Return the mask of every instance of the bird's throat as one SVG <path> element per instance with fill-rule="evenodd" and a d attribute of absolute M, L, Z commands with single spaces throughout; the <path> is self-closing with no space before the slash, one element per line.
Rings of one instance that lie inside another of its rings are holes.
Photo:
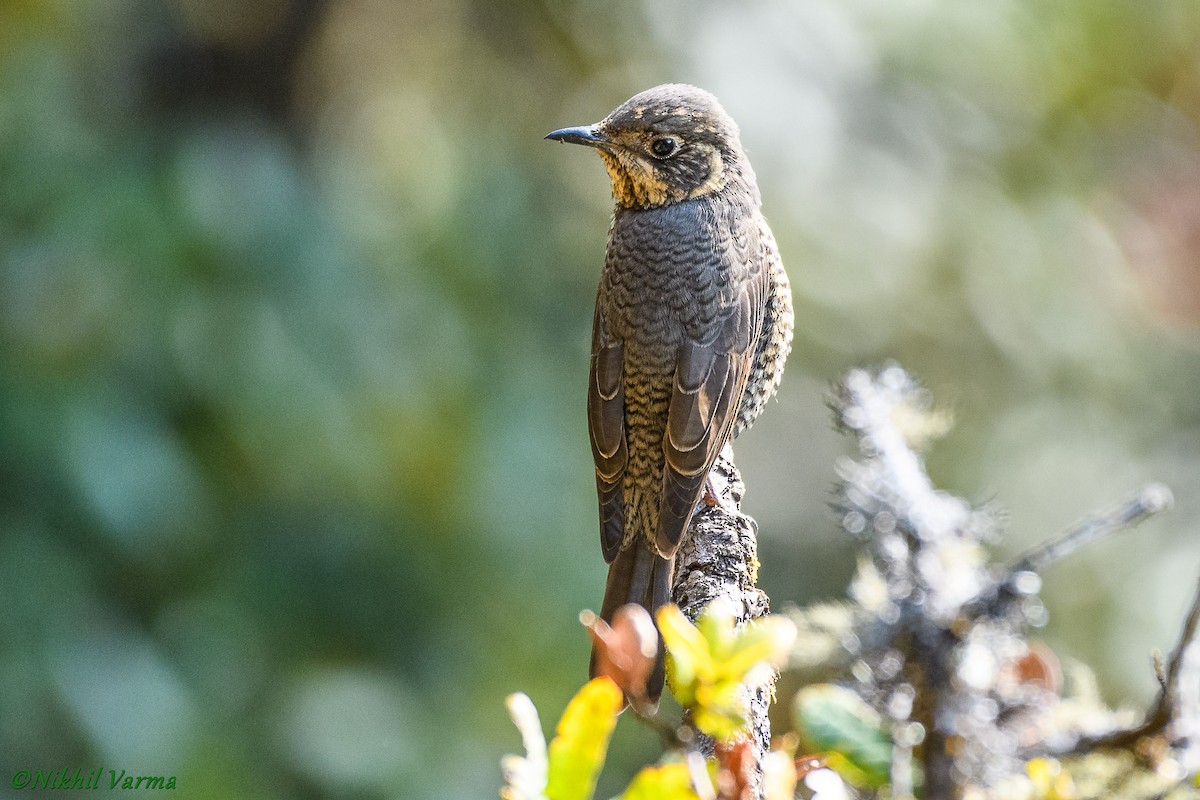
<path fill-rule="evenodd" d="M 701 197 L 716 193 L 725 187 L 727 178 L 720 154 L 716 150 L 712 150 L 705 180 L 690 190 L 681 187 L 673 189 L 669 184 L 657 175 L 653 167 L 620 149 L 601 149 L 599 152 L 611 180 L 614 197 L 618 205 L 631 208 L 650 208 L 662 206 L 668 203 Z"/>
<path fill-rule="evenodd" d="M 669 200 L 667 184 L 655 176 L 653 171 L 634 158 L 621 152 L 610 152 L 601 150 L 600 154 L 611 180 L 614 198 L 619 205 L 634 208 L 646 208 L 664 205 Z"/>

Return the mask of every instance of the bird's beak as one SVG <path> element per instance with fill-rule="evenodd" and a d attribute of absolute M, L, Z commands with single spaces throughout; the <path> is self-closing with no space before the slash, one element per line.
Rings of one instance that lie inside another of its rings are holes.
<path fill-rule="evenodd" d="M 596 125 L 564 128 L 547 134 L 544 138 L 568 143 L 581 144 L 596 147 L 605 147 L 609 142 L 597 129 Z"/>

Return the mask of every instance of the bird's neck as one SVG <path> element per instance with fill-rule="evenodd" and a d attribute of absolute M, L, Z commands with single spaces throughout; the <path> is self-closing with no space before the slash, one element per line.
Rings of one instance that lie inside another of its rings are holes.
<path fill-rule="evenodd" d="M 657 208 L 672 203 L 709 197 L 715 198 L 751 196 L 757 206 L 758 196 L 753 171 L 743 159 L 733 168 L 727 168 L 722 157 L 716 154 L 706 180 L 700 185 L 685 189 L 670 186 L 639 160 L 618 151 L 600 151 L 601 157 L 611 180 L 613 195 L 618 208 L 641 209 Z"/>

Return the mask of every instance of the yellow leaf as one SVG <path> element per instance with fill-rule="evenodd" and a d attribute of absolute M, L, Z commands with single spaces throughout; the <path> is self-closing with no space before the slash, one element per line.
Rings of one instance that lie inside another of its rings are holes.
<path fill-rule="evenodd" d="M 680 761 L 659 766 L 645 767 L 637 774 L 621 796 L 621 800 L 700 800 L 692 785 L 691 776 L 686 765 Z"/>
<path fill-rule="evenodd" d="M 782 750 L 772 750 L 763 759 L 762 763 L 764 796 L 766 800 L 793 800 L 798 782 L 793 755 L 789 752 Z"/>
<path fill-rule="evenodd" d="M 1026 771 L 1035 788 L 1035 797 L 1039 800 L 1073 800 L 1076 796 L 1076 790 L 1069 774 L 1057 760 L 1039 757 L 1032 759 L 1026 763 Z"/>
<path fill-rule="evenodd" d="M 697 621 L 698 629 L 708 644 L 708 649 L 715 660 L 720 661 L 730 653 L 735 640 L 735 629 L 737 617 L 737 611 L 732 601 L 725 597 L 718 597 L 709 603 L 701 613 Z"/>
<path fill-rule="evenodd" d="M 710 706 L 698 705 L 692 709 L 692 720 L 697 729 L 710 736 L 722 743 L 726 743 L 742 733 L 745 726 L 745 719 L 738 708 L 725 705 Z"/>
<path fill-rule="evenodd" d="M 725 678 L 740 681 L 746 673 L 760 662 L 766 661 L 776 668 L 781 667 L 786 661 L 796 637 L 796 627 L 792 621 L 783 617 L 771 616 L 762 618 L 746 623 L 738 633 L 728 657 L 717 662 L 717 669 Z"/>
<path fill-rule="evenodd" d="M 719 682 L 705 683 L 698 687 L 696 694 L 697 705 L 715 710 L 722 710 L 726 709 L 741 710 L 744 705 L 744 700 L 741 694 L 741 686 L 737 681 L 724 680 Z"/>
<path fill-rule="evenodd" d="M 712 675 L 712 661 L 708 644 L 700 632 L 683 614 L 676 605 L 666 605 L 657 612 L 658 627 L 672 663 L 672 687 L 689 687 L 701 675 Z"/>
<path fill-rule="evenodd" d="M 558 724 L 556 737 L 549 746 L 549 762 L 546 795 L 549 800 L 590 800 L 617 717 L 624 705 L 623 696 L 616 684 L 606 677 L 599 677 L 586 684 L 571 700 Z"/>

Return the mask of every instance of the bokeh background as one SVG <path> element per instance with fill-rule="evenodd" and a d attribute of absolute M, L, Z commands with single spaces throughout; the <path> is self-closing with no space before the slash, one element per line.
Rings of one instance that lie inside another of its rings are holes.
<path fill-rule="evenodd" d="M 924 378 L 958 425 L 928 456 L 932 477 L 947 490 L 1009 509 L 1004 553 L 1014 553 L 1155 479 L 1176 490 L 1174 513 L 1079 555 L 1047 574 L 1048 641 L 1059 653 L 1095 663 L 1108 701 L 1144 704 L 1154 693 L 1149 651 L 1172 646 L 1200 566 L 1200 6 L 1186 0 L 817 0 L 756 2 L 443 0 L 3 0 L 0 11 L 0 797 L 16 769 L 106 768 L 178 776 L 176 796 L 192 798 L 493 798 L 500 754 L 520 748 L 501 701 L 509 691 L 529 692 L 550 726 L 584 675 L 588 647 L 575 614 L 599 603 L 603 580 L 582 404 L 592 303 L 611 205 L 606 177 L 593 153 L 541 141 L 549 129 L 594 121 L 638 89 L 684 80 L 713 90 L 740 124 L 795 288 L 799 331 L 780 399 L 737 447 L 761 535 L 762 579 L 776 606 L 841 595 L 855 559 L 826 506 L 844 441 L 831 431 L 823 394 L 847 368 L 895 359 Z M 618 791 L 654 739 L 624 719 L 601 791 Z"/>

